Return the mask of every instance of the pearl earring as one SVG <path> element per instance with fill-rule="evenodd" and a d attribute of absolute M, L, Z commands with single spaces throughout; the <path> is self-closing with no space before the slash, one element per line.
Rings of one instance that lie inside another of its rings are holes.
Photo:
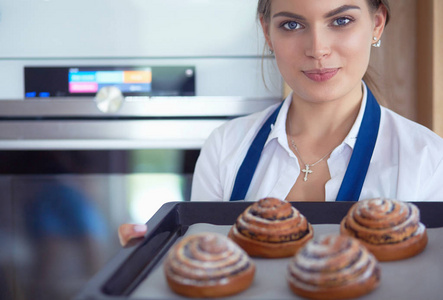
<path fill-rule="evenodd" d="M 373 37 L 373 40 L 376 41 L 376 42 L 371 45 L 374 47 L 379 48 L 381 45 L 381 39 L 377 40 L 377 37 Z"/>

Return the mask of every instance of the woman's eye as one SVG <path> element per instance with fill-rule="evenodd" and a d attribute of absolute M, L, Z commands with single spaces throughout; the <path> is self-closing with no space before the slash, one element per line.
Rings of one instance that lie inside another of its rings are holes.
<path fill-rule="evenodd" d="M 336 19 L 333 23 L 333 25 L 338 26 L 345 26 L 351 22 L 351 19 L 346 17 L 344 17 Z"/>
<path fill-rule="evenodd" d="M 294 21 L 288 21 L 290 22 L 285 22 L 283 25 L 284 28 L 288 30 L 294 30 L 299 28 L 300 26 L 300 24 Z"/>

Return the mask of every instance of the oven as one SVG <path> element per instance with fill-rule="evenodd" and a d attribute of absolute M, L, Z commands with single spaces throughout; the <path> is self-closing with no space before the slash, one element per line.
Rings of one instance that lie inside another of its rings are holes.
<path fill-rule="evenodd" d="M 264 42 L 255 16 L 256 0 L 196 1 L 168 0 L 168 6 L 156 0 L 110 0 L 46 1 L 20 0 L 0 4 L 0 137 L 0 299 L 70 299 L 112 257 L 121 249 L 117 235 L 117 227 L 123 223 L 144 223 L 167 201 L 189 201 L 194 167 L 201 147 L 212 130 L 233 118 L 256 112 L 281 101 L 283 84 L 272 56 L 262 51 Z"/>
<path fill-rule="evenodd" d="M 83 284 L 103 266 L 121 248 L 117 236 L 117 227 L 123 223 L 145 223 L 164 203 L 174 201 L 189 201 L 193 171 L 200 149 L 210 132 L 228 120 L 263 108 L 277 102 L 278 98 L 251 99 L 235 97 L 132 97 L 125 97 L 118 112 L 106 113 L 100 111 L 96 98 L 68 99 L 51 98 L 34 101 L 0 101 L 0 189 L 2 193 L 0 204 L 0 237 L 2 245 L 0 280 L 6 294 L 2 299 L 67 299 L 79 291 Z"/>

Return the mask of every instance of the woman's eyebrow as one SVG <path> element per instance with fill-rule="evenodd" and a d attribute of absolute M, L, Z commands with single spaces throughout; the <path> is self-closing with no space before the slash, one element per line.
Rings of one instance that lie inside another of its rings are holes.
<path fill-rule="evenodd" d="M 329 12 L 324 15 L 324 18 L 329 18 L 341 13 L 345 12 L 346 11 L 355 9 L 360 10 L 362 9 L 358 6 L 352 5 L 344 5 L 340 7 L 337 7 L 339 8 L 333 10 Z"/>
<path fill-rule="evenodd" d="M 355 9 L 360 10 L 362 9 L 358 6 L 352 5 L 343 5 L 329 12 L 324 15 L 324 18 L 329 18 L 338 14 L 339 14 L 348 10 L 352 10 Z M 273 18 L 278 17 L 286 17 L 301 20 L 303 21 L 307 19 L 301 15 L 296 14 L 291 12 L 283 11 L 278 13 L 277 13 L 272 16 Z"/>
<path fill-rule="evenodd" d="M 294 13 L 288 12 L 282 11 L 284 12 L 280 12 L 273 15 L 273 18 L 278 17 L 286 17 L 301 20 L 303 21 L 307 19 L 306 18 L 300 15 Z"/>

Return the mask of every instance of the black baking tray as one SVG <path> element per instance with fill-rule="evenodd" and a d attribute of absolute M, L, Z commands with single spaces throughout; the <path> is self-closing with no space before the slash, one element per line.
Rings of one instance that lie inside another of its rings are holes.
<path fill-rule="evenodd" d="M 147 223 L 149 229 L 147 235 L 143 238 L 133 242 L 129 247 L 124 248 L 89 281 L 75 299 L 82 300 L 128 299 L 134 290 L 150 273 L 168 250 L 180 236 L 184 235 L 191 224 L 206 223 L 217 225 L 232 225 L 238 217 L 252 202 L 170 202 L 163 205 Z M 353 202 L 292 202 L 293 206 L 297 209 L 313 224 L 339 224 L 348 211 Z M 420 210 L 422 223 L 429 228 L 443 227 L 443 202 L 413 202 Z"/>

